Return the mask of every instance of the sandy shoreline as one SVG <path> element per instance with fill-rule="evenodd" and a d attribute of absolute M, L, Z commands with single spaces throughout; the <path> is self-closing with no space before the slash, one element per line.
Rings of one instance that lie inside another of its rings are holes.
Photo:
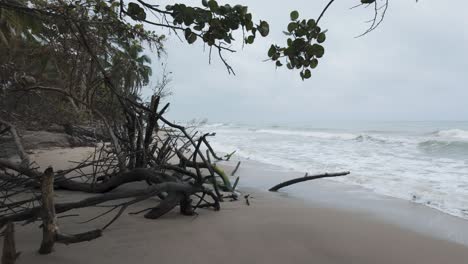
<path fill-rule="evenodd" d="M 426 205 L 384 195 L 378 194 L 362 187 L 343 183 L 328 179 L 324 179 L 315 181 L 293 185 L 281 190 L 277 195 L 302 200 L 312 205 L 359 213 L 406 229 L 437 238 L 458 243 L 468 247 L 468 220 L 460 218 L 430 207 Z M 242 160 L 240 171 L 244 176 L 240 182 L 240 186 L 262 190 L 266 190 L 277 183 L 288 179 L 303 176 L 302 172 L 293 171 L 249 160 Z M 227 167 L 233 168 L 234 162 Z"/>
<path fill-rule="evenodd" d="M 199 210 L 196 217 L 181 216 L 175 211 L 158 220 L 148 220 L 139 215 L 131 215 L 125 214 L 105 232 L 103 237 L 90 242 L 69 246 L 57 245 L 55 253 L 47 256 L 39 256 L 36 252 L 42 234 L 35 224 L 22 227 L 17 224 L 17 250 L 23 252 L 17 263 L 200 263 L 361 263 L 465 263 L 468 258 L 468 248 L 462 245 L 410 230 L 352 208 L 346 209 L 331 205 L 326 195 L 314 194 L 323 198 L 311 203 L 287 195 L 264 192 L 243 186 L 242 190 L 251 194 L 251 205 L 247 206 L 244 200 L 222 203 L 222 211 Z M 84 224 L 78 224 L 101 212 L 104 208 L 89 208 L 78 211 L 80 217 L 60 219 L 62 231 L 72 233 L 101 227 L 107 219 L 101 219 L 95 222 Z M 37 161 L 41 165 L 46 167 L 48 162 L 53 163 L 66 161 L 68 155 L 77 157 L 75 151 L 83 151 L 79 149 L 74 151 L 53 150 L 39 153 L 41 157 L 48 157 Z M 272 172 L 252 165 L 241 167 L 237 174 L 246 182 L 254 175 L 267 178 Z M 302 187 L 315 192 L 320 189 L 324 192 L 332 191 L 332 187 L 314 183 L 314 188 L 307 186 Z M 83 194 L 59 192 L 59 199 L 79 198 Z M 132 212 L 152 205 L 152 201 L 145 201 L 126 211 Z M 460 225 L 468 226 L 468 221 L 462 221 Z M 384 201 L 382 206 L 393 206 Z M 359 202 L 366 201 L 364 197 Z"/>

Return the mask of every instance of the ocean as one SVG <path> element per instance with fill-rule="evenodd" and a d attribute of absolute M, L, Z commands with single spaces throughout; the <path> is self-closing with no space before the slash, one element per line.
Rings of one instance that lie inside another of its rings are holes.
<path fill-rule="evenodd" d="M 363 187 L 379 194 L 395 197 L 426 205 L 455 216 L 468 219 L 468 122 L 347 122 L 317 122 L 307 125 L 253 125 L 229 123 L 209 123 L 202 126 L 201 130 L 205 132 L 216 132 L 216 137 L 210 137 L 210 141 L 214 149 L 220 152 L 229 153 L 234 150 L 239 157 L 278 166 L 286 170 L 293 170 L 310 174 L 326 172 L 351 171 L 349 176 L 329 179 Z"/>

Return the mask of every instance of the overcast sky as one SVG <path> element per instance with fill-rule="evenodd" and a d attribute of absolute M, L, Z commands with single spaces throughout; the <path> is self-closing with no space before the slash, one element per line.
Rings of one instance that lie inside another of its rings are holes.
<path fill-rule="evenodd" d="M 390 6 L 383 24 L 375 31 L 361 38 L 353 38 L 366 30 L 366 23 L 373 15 L 371 8 L 348 9 L 360 1 L 337 0 L 321 22 L 321 27 L 329 30 L 325 44 L 326 51 L 311 79 L 302 82 L 297 71 L 290 71 L 285 68 L 275 69 L 272 62 L 263 62 L 267 57 L 266 52 L 272 43 L 284 45 L 286 38 L 281 32 L 287 27 L 290 10 L 298 10 L 301 18 L 316 18 L 328 0 L 305 0 L 272 1 L 264 0 L 244 1 L 219 1 L 220 3 L 245 4 L 253 14 L 255 21 L 266 20 L 270 23 L 270 36 L 255 42 L 234 54 L 225 54 L 229 62 L 235 69 L 236 76 L 228 74 L 225 67 L 214 53 L 212 63 L 208 64 L 208 54 L 198 40 L 196 45 L 190 45 L 169 34 L 166 46 L 167 56 L 153 63 L 154 83 L 161 71 L 160 61 L 166 61 L 173 78 L 171 85 L 173 95 L 168 99 L 171 103 L 169 118 L 176 120 L 183 120 L 208 118 L 210 122 L 275 123 L 305 123 L 321 120 L 468 120 L 468 30 L 468 1 L 459 1 L 421 0 L 417 4 L 412 0 L 390 0 Z M 197 5 L 202 1 L 184 1 Z"/>

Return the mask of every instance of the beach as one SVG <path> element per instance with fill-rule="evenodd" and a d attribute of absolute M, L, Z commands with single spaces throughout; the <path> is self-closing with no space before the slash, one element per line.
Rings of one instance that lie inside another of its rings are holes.
<path fill-rule="evenodd" d="M 468 0 L 454 8 L 445 1 L 282 1 L 202 1 L 0 0 L 0 264 L 290 264 L 468 264 L 468 84 L 467 19 Z"/>
<path fill-rule="evenodd" d="M 301 196 L 296 187 L 286 188 L 278 193 L 268 193 L 261 186 L 298 174 L 274 169 L 254 162 L 244 161 L 236 174 L 241 180 L 240 191 L 245 195 L 249 194 L 249 206 L 242 195 L 238 201 L 225 201 L 218 212 L 199 209 L 196 216 L 182 216 L 175 210 L 157 220 L 149 220 L 140 215 L 128 214 L 154 205 L 155 201 L 147 200 L 129 208 L 114 224 L 104 231 L 103 237 L 92 241 L 68 246 L 56 245 L 54 253 L 43 256 L 36 254 L 41 238 L 41 231 L 36 223 L 25 226 L 17 225 L 16 232 L 17 250 L 22 252 L 18 263 L 179 263 L 361 263 L 465 263 L 468 258 L 468 249 L 462 237 L 442 236 L 444 230 L 433 233 L 429 230 L 414 228 L 421 225 L 421 216 L 428 222 L 437 218 L 437 225 L 446 225 L 460 230 L 462 236 L 468 225 L 468 221 L 444 214 L 446 218 L 440 216 L 441 212 L 430 208 L 404 201 L 366 194 L 351 187 L 340 187 L 325 180 L 308 182 L 296 185 L 313 193 L 316 197 Z M 79 223 L 101 213 L 105 209 L 93 207 L 71 212 L 80 216 L 59 219 L 61 232 L 76 233 L 102 227 L 113 215 L 84 224 Z M 40 150 L 32 155 L 42 167 L 59 162 L 63 167 L 67 160 L 77 158 L 90 148 Z M 56 195 L 58 200 L 72 200 L 90 196 L 82 193 L 60 191 Z M 133 188 L 144 183 L 132 183 L 122 188 Z M 235 162 L 223 166 L 230 173 Z M 396 212 L 400 212 L 400 217 L 392 217 Z M 407 223 L 413 221 L 413 226 Z"/>

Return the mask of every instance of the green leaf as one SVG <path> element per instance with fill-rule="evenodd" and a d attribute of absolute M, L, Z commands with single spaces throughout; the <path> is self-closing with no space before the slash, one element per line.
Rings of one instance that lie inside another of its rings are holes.
<path fill-rule="evenodd" d="M 208 3 L 208 5 L 210 9 L 212 12 L 216 12 L 219 8 L 219 7 L 218 3 L 214 0 L 209 0 Z"/>
<path fill-rule="evenodd" d="M 252 35 L 250 36 L 248 36 L 245 41 L 247 44 L 252 44 L 254 41 L 255 37 Z"/>
<path fill-rule="evenodd" d="M 309 19 L 307 22 L 307 26 L 311 29 L 315 27 L 316 25 L 316 23 L 314 19 Z"/>
<path fill-rule="evenodd" d="M 292 19 L 293 21 L 298 19 L 299 15 L 298 11 L 294 10 L 296 11 L 292 11 L 290 14 L 291 21 Z"/>
<path fill-rule="evenodd" d="M 269 32 L 269 24 L 265 21 L 261 21 L 259 26 L 257 28 L 261 36 L 264 37 L 268 36 Z"/>
<path fill-rule="evenodd" d="M 208 1 L 206 0 L 202 0 L 202 5 L 206 7 L 208 7 Z"/>
<path fill-rule="evenodd" d="M 184 33 L 186 39 L 189 44 L 191 44 L 195 42 L 197 38 L 197 36 L 188 28 L 186 28 Z"/>
<path fill-rule="evenodd" d="M 292 43 L 292 47 L 297 50 L 301 50 L 305 47 L 306 43 L 304 39 L 302 38 L 299 38 L 295 39 Z"/>
<path fill-rule="evenodd" d="M 309 57 L 313 57 L 315 55 L 315 51 L 313 47 L 314 46 L 308 45 L 305 47 L 305 51 L 306 53 Z"/>
<path fill-rule="evenodd" d="M 273 45 L 271 45 L 270 49 L 268 51 L 268 57 L 272 57 L 276 52 L 276 47 Z"/>
<path fill-rule="evenodd" d="M 251 20 L 247 20 L 245 24 L 245 28 L 248 30 L 252 30 L 253 28 L 253 22 Z"/>
<path fill-rule="evenodd" d="M 321 45 L 315 44 L 314 45 L 313 43 L 312 48 L 314 52 L 314 55 L 319 58 L 321 58 L 324 54 L 324 49 Z"/>
<path fill-rule="evenodd" d="M 289 32 L 290 32 L 294 31 L 297 27 L 298 26 L 297 23 L 293 22 L 289 23 L 287 28 Z"/>
<path fill-rule="evenodd" d="M 312 69 L 316 68 L 318 64 L 318 60 L 314 58 L 314 60 L 313 58 L 310 62 L 310 65 L 309 65 Z"/>
<path fill-rule="evenodd" d="M 276 66 L 279 67 L 283 66 L 283 65 L 280 61 L 276 61 Z"/>
<path fill-rule="evenodd" d="M 304 72 L 303 77 L 305 79 L 309 79 L 311 76 L 311 71 L 308 69 L 307 68 Z"/>
<path fill-rule="evenodd" d="M 298 37 L 301 37 L 307 34 L 307 31 L 306 30 L 302 28 L 298 28 L 295 33 Z"/>
<path fill-rule="evenodd" d="M 128 5 L 127 12 L 130 17 L 135 20 L 145 20 L 146 18 L 146 14 L 143 8 L 141 8 L 139 4 L 132 2 L 131 1 Z"/>
<path fill-rule="evenodd" d="M 321 32 L 323 33 L 320 33 L 317 37 L 317 41 L 318 43 L 322 43 L 326 40 L 326 36 L 325 33 Z"/>

